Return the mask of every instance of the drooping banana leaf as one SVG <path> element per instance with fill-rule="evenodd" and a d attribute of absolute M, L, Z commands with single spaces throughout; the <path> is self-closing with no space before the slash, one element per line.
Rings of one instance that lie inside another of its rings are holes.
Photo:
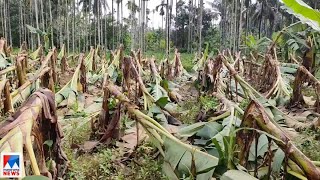
<path fill-rule="evenodd" d="M 96 65 L 94 66 L 97 66 L 97 64 L 100 64 L 101 60 L 100 54 L 101 48 L 101 47 L 102 46 L 98 45 L 95 51 L 94 58 L 94 62 Z"/>
<path fill-rule="evenodd" d="M 311 8 L 311 7 L 301 0 L 282 0 L 282 1 L 285 5 L 287 12 L 297 17 L 303 23 L 307 24 L 317 31 L 320 31 L 320 12 L 317 10 Z"/>
<path fill-rule="evenodd" d="M 220 179 L 223 180 L 258 180 L 258 179 L 245 172 L 238 170 L 229 170 L 223 174 Z"/>
<path fill-rule="evenodd" d="M 61 49 L 60 52 L 57 57 L 59 61 L 60 60 L 65 56 L 65 44 L 63 44 Z"/>
<path fill-rule="evenodd" d="M 22 153 L 26 152 L 31 165 L 33 175 L 47 174 L 51 174 L 54 179 L 61 177 L 63 176 L 58 174 L 63 172 L 62 167 L 67 165 L 67 160 L 60 146 L 62 135 L 60 127 L 57 122 L 54 100 L 54 94 L 47 89 L 41 89 L 34 93 L 25 103 L 22 108 L 21 108 L 6 121 L 0 122 L 0 153 L 5 152 L 18 152 Z M 50 158 L 58 164 L 50 173 L 45 163 L 47 158 Z M 52 141 L 52 149 L 43 145 L 46 140 Z M 21 164 L 22 172 L 22 177 L 26 176 L 25 169 L 25 163 Z M 37 149 L 37 155 L 35 155 L 35 149 Z M 48 151 L 52 151 L 49 154 Z"/>
<path fill-rule="evenodd" d="M 155 100 L 156 101 L 163 97 L 168 97 L 168 94 L 166 90 L 161 86 L 160 87 L 160 83 L 155 83 L 157 84 L 151 84 L 149 90 L 150 88 L 150 93 Z"/>
<path fill-rule="evenodd" d="M 178 170 L 177 177 L 182 177 L 185 175 L 190 176 L 190 169 L 194 169 L 196 173 L 197 179 L 204 179 L 206 180 L 211 179 L 215 168 L 218 165 L 219 159 L 205 152 L 203 152 L 195 147 L 184 143 L 172 135 L 163 127 L 156 121 L 140 111 L 139 111 L 135 105 L 131 103 L 129 99 L 115 88 L 113 85 L 109 84 L 107 87 L 112 94 L 116 96 L 116 98 L 123 102 L 127 108 L 129 112 L 135 115 L 139 123 L 141 124 L 153 141 L 152 141 L 159 149 L 161 153 L 164 157 L 166 162 L 169 163 L 171 171 L 165 171 L 170 173 L 172 177 L 172 172 L 177 172 Z M 162 145 L 166 151 L 163 153 Z"/>
<path fill-rule="evenodd" d="M 78 90 L 79 79 L 80 73 L 80 68 L 81 64 L 79 64 L 76 69 L 73 75 L 71 80 L 58 92 L 55 95 L 56 102 L 58 105 L 64 101 L 65 99 L 67 107 L 71 107 L 75 104 L 77 100 Z"/>
<path fill-rule="evenodd" d="M 40 78 L 51 69 L 48 67 L 44 67 L 40 69 L 39 69 L 31 79 L 26 81 L 24 84 L 17 89 L 11 93 L 12 99 L 12 103 L 14 107 L 17 107 L 25 100 L 37 89 L 39 89 L 40 85 L 39 85 L 40 83 L 39 78 Z"/>
<path fill-rule="evenodd" d="M 96 51 L 92 48 L 90 51 L 90 52 L 84 60 L 86 68 L 87 71 L 89 72 L 93 70 L 93 66 L 92 64 L 95 52 Z"/>
<path fill-rule="evenodd" d="M 197 62 L 196 63 L 192 69 L 195 71 L 197 71 L 202 68 L 204 68 L 205 63 L 207 59 L 208 55 L 209 44 L 207 44 L 205 51 L 201 59 Z"/>
<path fill-rule="evenodd" d="M 115 56 L 114 57 L 112 61 L 108 67 L 107 67 L 106 71 L 108 74 L 110 79 L 114 82 L 116 81 L 119 75 L 120 69 L 120 63 L 121 49 L 118 49 Z"/>
<path fill-rule="evenodd" d="M 37 50 L 30 54 L 29 56 L 32 60 L 36 60 L 38 57 L 39 59 L 42 53 L 42 47 L 43 49 L 42 45 L 40 45 Z"/>
<path fill-rule="evenodd" d="M 36 34 L 43 35 L 47 34 L 45 32 L 40 30 L 41 29 L 35 28 L 27 24 L 26 25 L 26 26 L 29 30 L 30 32 Z"/>
<path fill-rule="evenodd" d="M 11 65 L 10 61 L 7 59 L 3 53 L 0 53 L 0 70 L 4 69 L 9 66 Z"/>

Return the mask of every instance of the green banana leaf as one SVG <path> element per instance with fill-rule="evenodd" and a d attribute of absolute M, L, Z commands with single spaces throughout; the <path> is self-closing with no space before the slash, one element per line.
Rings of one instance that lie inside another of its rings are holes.
<path fill-rule="evenodd" d="M 282 0 L 285 5 L 287 12 L 297 17 L 303 23 L 307 24 L 317 31 L 320 31 L 320 12 L 316 10 L 313 9 L 301 0 Z"/>

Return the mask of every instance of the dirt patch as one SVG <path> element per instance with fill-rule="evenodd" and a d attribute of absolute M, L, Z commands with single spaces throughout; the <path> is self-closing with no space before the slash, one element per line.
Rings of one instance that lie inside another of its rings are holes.
<path fill-rule="evenodd" d="M 182 101 L 187 101 L 196 99 L 198 96 L 198 91 L 195 87 L 193 83 L 194 82 L 188 82 L 184 84 L 179 88 L 179 92 L 178 92 L 182 97 Z"/>
<path fill-rule="evenodd" d="M 63 74 L 60 73 L 58 76 L 58 80 L 60 87 L 62 87 L 66 85 L 71 79 L 74 73 L 74 72 L 75 71 L 71 70 L 69 71 L 68 71 Z"/>

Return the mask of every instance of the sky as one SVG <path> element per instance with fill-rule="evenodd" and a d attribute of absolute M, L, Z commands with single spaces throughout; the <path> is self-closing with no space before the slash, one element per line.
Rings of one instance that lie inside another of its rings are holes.
<path fill-rule="evenodd" d="M 152 27 L 156 28 L 161 27 L 162 22 L 162 18 L 159 14 L 159 12 L 155 11 L 154 15 L 152 12 L 153 8 L 154 10 L 160 3 L 161 5 L 162 0 L 150 0 L 146 1 L 146 6 L 151 10 L 151 14 L 149 16 L 150 20 L 148 23 L 148 27 Z M 128 10 L 127 5 L 128 0 L 123 0 L 123 17 L 128 17 L 130 12 L 130 10 Z M 204 6 L 205 8 L 209 8 L 210 7 L 207 2 L 209 1 L 204 0 Z M 175 4 L 176 0 L 173 0 L 173 8 L 172 13 L 175 14 Z M 108 5 L 111 11 L 111 8 L 112 0 L 107 0 Z M 117 5 L 115 4 L 116 0 L 114 0 L 114 9 L 116 10 Z M 139 0 L 135 0 L 135 2 L 138 6 L 139 3 Z M 186 2 L 188 1 L 186 0 L 182 0 Z M 170 0 L 169 1 L 170 3 Z M 197 1 L 198 3 L 198 0 Z"/>

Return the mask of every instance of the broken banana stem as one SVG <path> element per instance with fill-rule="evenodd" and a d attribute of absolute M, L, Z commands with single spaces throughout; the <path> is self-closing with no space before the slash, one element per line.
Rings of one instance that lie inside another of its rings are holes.
<path fill-rule="evenodd" d="M 142 69 L 141 64 L 139 58 L 137 56 L 138 53 L 140 57 L 140 55 L 138 52 L 137 54 L 132 51 L 131 52 L 131 56 L 134 60 L 137 66 L 138 73 L 141 75 L 142 72 L 143 74 L 143 67 Z"/>
<path fill-rule="evenodd" d="M 208 122 L 213 122 L 218 120 L 223 119 L 231 115 L 231 112 L 229 111 L 227 111 L 222 114 L 218 116 L 214 117 L 212 117 L 208 118 Z"/>
<path fill-rule="evenodd" d="M 182 142 L 170 133 L 154 119 L 146 115 L 136 108 L 138 108 L 138 107 L 130 102 L 128 98 L 120 92 L 112 85 L 109 84 L 107 87 L 109 89 L 110 93 L 114 94 L 117 98 L 118 100 L 122 101 L 129 112 L 135 115 L 139 122 L 140 123 L 141 123 L 144 128 L 149 128 L 159 133 L 169 139 L 184 147 L 190 152 L 195 151 L 198 153 L 203 154 L 212 158 L 216 158 L 206 153 L 199 150 L 192 146 L 193 145 L 186 144 Z M 160 137 L 156 135 L 155 138 L 157 139 Z M 163 139 L 162 141 L 158 141 L 160 142 L 164 142 Z M 147 131 L 150 132 L 152 131 Z"/>
<path fill-rule="evenodd" d="M 258 91 L 251 87 L 251 85 L 246 82 L 235 70 L 228 62 L 225 57 L 226 56 L 221 56 L 223 57 L 222 60 L 225 66 L 226 66 L 230 73 L 237 81 L 243 89 L 248 96 L 253 99 L 257 96 L 259 97 L 263 97 Z"/>
<path fill-rule="evenodd" d="M 290 92 L 289 91 L 285 85 L 284 80 L 283 80 L 281 72 L 279 63 L 277 59 L 276 51 L 274 48 L 274 57 L 275 57 L 273 61 L 274 61 L 273 65 L 274 65 L 276 70 L 276 74 L 277 78 L 275 83 L 274 84 L 267 93 L 266 97 L 267 99 L 275 95 L 276 98 L 278 98 L 282 96 L 290 96 Z M 267 58 L 272 58 L 272 56 L 271 55 L 267 55 Z M 270 61 L 272 61 L 271 59 Z"/>
<path fill-rule="evenodd" d="M 319 86 L 320 86 L 320 82 L 315 76 L 310 73 L 311 72 L 307 70 L 304 66 L 300 66 L 298 69 L 304 73 L 308 78 L 309 79 L 315 84 Z"/>
<path fill-rule="evenodd" d="M 156 66 L 154 60 L 154 56 L 152 56 L 152 58 L 150 60 L 150 69 L 153 75 L 155 76 L 159 76 Z"/>
<path fill-rule="evenodd" d="M 266 100 L 267 101 L 269 100 L 264 97 L 264 96 L 257 91 L 248 83 L 240 76 L 235 71 L 231 65 L 226 61 L 225 57 L 223 56 L 224 58 L 222 58 L 223 62 L 230 72 L 235 72 L 234 77 L 239 83 L 242 88 L 249 99 L 254 100 L 258 98 L 261 98 Z M 278 111 L 282 113 L 281 114 L 287 118 L 293 119 L 293 118 L 287 115 L 280 110 L 276 107 L 272 105 L 269 103 L 271 106 L 272 107 Z M 271 120 L 278 128 L 282 128 L 272 119 Z"/>
<path fill-rule="evenodd" d="M 225 96 L 220 93 L 214 92 L 213 95 L 214 96 L 218 98 L 222 103 L 230 107 L 234 107 L 242 116 L 244 113 L 244 112 L 241 108 L 231 101 L 226 98 Z"/>
<path fill-rule="evenodd" d="M 45 68 L 39 73 L 35 75 L 32 79 L 27 81 L 21 86 L 16 90 L 15 91 L 11 93 L 12 98 L 13 98 L 23 90 L 33 83 L 34 82 L 41 77 L 51 69 L 48 67 L 46 68 Z"/>
<path fill-rule="evenodd" d="M 317 98 L 317 100 L 315 104 L 316 112 L 320 112 L 320 81 L 311 74 L 304 66 L 300 66 L 297 71 L 296 76 L 294 81 L 293 92 L 293 96 L 291 97 L 290 104 L 293 105 L 301 103 L 303 104 L 304 103 L 302 93 L 302 85 L 304 82 L 311 81 L 315 90 Z"/>
<path fill-rule="evenodd" d="M 1 71 L 0 72 L 0 76 L 4 75 L 12 71 L 16 70 L 16 66 L 11 66 Z"/>
<path fill-rule="evenodd" d="M 25 70 L 23 61 L 25 60 L 25 57 L 21 56 L 18 56 L 16 60 L 16 70 L 18 79 L 18 83 L 19 87 L 23 85 L 26 81 L 27 79 Z"/>
<path fill-rule="evenodd" d="M 4 80 L 0 81 L 0 94 L 2 94 L 3 92 L 5 99 L 3 101 L 4 110 L 3 112 L 4 114 L 8 112 L 14 112 L 14 108 L 12 102 L 12 98 L 10 92 L 10 83 L 8 79 L 2 79 Z M 0 99 L 0 103 L 2 103 L 1 101 Z"/>
<path fill-rule="evenodd" d="M 288 157 L 300 167 L 308 178 L 309 179 L 320 180 L 320 170 L 311 162 L 309 158 L 304 155 L 291 141 L 284 132 L 273 123 L 268 116 L 264 109 L 262 105 L 255 101 L 251 101 L 246 111 L 242 122 L 241 127 L 251 127 L 260 129 L 264 131 L 281 140 L 282 141 L 274 141 L 283 151 L 288 153 Z M 241 131 L 237 134 L 238 136 L 239 144 L 241 148 L 240 152 L 244 153 L 239 157 L 241 157 L 239 161 L 243 163 L 248 156 L 248 151 L 245 151 L 246 147 L 251 145 L 253 139 L 250 139 L 250 132 L 246 131 Z"/>
<path fill-rule="evenodd" d="M 130 66 L 131 66 L 134 78 L 138 80 L 138 85 L 139 83 L 140 88 L 144 94 L 146 99 L 147 97 L 151 102 L 156 104 L 159 105 L 156 102 L 156 101 L 150 94 L 145 86 L 141 77 L 138 73 L 138 72 L 131 59 L 132 58 L 124 58 L 125 60 L 129 60 L 130 62 Z M 168 112 L 171 116 L 175 117 L 176 115 L 177 114 L 168 109 L 164 107 L 158 106 L 162 109 Z"/>

